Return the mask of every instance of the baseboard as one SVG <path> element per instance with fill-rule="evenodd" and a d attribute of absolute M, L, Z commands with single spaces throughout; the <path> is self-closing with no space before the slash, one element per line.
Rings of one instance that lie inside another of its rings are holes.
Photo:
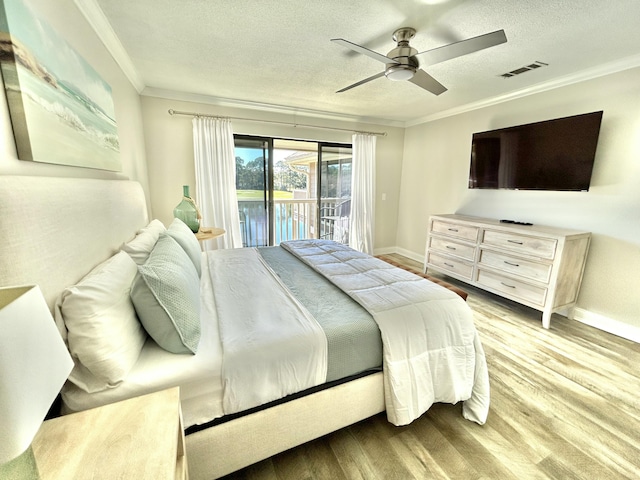
<path fill-rule="evenodd" d="M 635 342 L 640 344 L 640 328 L 623 322 L 618 321 L 590 311 L 577 307 L 574 311 L 574 319 L 580 322 L 615 335 Z"/>
<path fill-rule="evenodd" d="M 424 255 L 417 254 L 414 252 L 401 248 L 397 247 L 399 248 L 396 248 L 396 253 L 397 253 L 413 260 L 422 263 L 424 263 L 425 258 Z"/>
<path fill-rule="evenodd" d="M 415 254 L 417 253 L 398 247 L 387 247 L 374 250 L 374 255 L 381 255 L 398 254 L 420 263 L 424 264 L 425 259 L 423 255 Z"/>
<path fill-rule="evenodd" d="M 374 251 L 374 255 L 397 254 L 404 256 L 410 259 L 418 262 L 423 263 L 425 258 L 423 254 L 422 255 L 397 246 L 387 247 L 376 249 Z"/>
<path fill-rule="evenodd" d="M 374 254 L 375 256 L 380 255 L 386 255 L 391 254 L 398 253 L 396 247 L 386 247 L 384 248 L 374 249 Z"/>

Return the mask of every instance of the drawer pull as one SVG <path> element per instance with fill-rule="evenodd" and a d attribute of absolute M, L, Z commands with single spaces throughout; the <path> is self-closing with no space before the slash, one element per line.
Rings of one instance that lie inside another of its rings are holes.
<path fill-rule="evenodd" d="M 504 261 L 505 264 L 516 267 L 518 267 L 521 265 L 507 261 Z"/>
<path fill-rule="evenodd" d="M 454 247 L 447 245 L 446 248 L 452 250 L 454 250 L 455 252 L 456 248 L 457 247 Z"/>
<path fill-rule="evenodd" d="M 512 288 L 515 289 L 516 287 L 517 286 L 507 284 L 503 282 L 501 282 L 502 285 L 508 287 L 508 288 Z"/>
<path fill-rule="evenodd" d="M 518 244 L 519 245 L 523 245 L 523 242 L 519 241 L 512 240 L 508 239 L 510 240 L 506 240 L 510 243 Z"/>
<path fill-rule="evenodd" d="M 454 228 L 448 228 L 448 231 L 455 232 L 457 233 L 459 230 Z"/>
<path fill-rule="evenodd" d="M 450 268 L 454 268 L 454 266 L 455 265 L 451 264 L 444 262 L 444 265 Z"/>

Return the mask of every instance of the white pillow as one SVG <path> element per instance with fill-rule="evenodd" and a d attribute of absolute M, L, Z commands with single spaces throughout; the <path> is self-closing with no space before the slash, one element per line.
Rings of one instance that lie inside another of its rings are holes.
<path fill-rule="evenodd" d="M 147 336 L 136 315 L 130 296 L 131 285 L 137 273 L 137 266 L 127 253 L 119 252 L 96 267 L 76 285 L 66 288 L 56 302 L 55 311 L 56 322 L 61 330 L 66 329 L 66 341 L 76 365 L 68 378 L 79 387 L 90 393 L 114 387 L 124 379 L 137 360 Z"/>
<path fill-rule="evenodd" d="M 199 242 L 192 231 L 182 220 L 175 218 L 167 230 L 167 232 L 185 251 L 193 263 L 199 276 L 201 275 L 201 260 L 202 254 Z"/>
<path fill-rule="evenodd" d="M 136 264 L 140 265 L 144 264 L 158 239 L 159 234 L 167 230 L 160 220 L 154 219 L 145 227 L 138 231 L 138 233 L 134 239 L 126 243 L 122 246 L 122 250 L 129 254 Z"/>
<path fill-rule="evenodd" d="M 145 329 L 161 348 L 173 353 L 196 353 L 201 335 L 200 320 L 200 281 L 194 266 L 183 249 L 169 234 L 161 234 L 146 264 L 138 266 L 138 274 L 132 286 L 131 297 L 139 318 Z"/>

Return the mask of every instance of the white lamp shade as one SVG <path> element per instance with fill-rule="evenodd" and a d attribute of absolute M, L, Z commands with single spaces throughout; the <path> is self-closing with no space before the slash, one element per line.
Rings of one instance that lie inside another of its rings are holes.
<path fill-rule="evenodd" d="M 0 464 L 10 461 L 24 452 L 30 445 L 52 404 L 73 367 L 73 361 L 56 327 L 53 319 L 40 290 L 38 286 L 24 286 L 22 287 L 0 288 Z"/>

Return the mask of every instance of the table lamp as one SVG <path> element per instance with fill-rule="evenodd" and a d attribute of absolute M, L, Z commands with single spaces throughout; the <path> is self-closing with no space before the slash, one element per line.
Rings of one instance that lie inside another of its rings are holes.
<path fill-rule="evenodd" d="M 37 469 L 30 445 L 51 406 L 73 367 L 73 361 L 59 333 L 39 287 L 31 286 L 0 288 L 0 478 L 37 478 Z"/>

